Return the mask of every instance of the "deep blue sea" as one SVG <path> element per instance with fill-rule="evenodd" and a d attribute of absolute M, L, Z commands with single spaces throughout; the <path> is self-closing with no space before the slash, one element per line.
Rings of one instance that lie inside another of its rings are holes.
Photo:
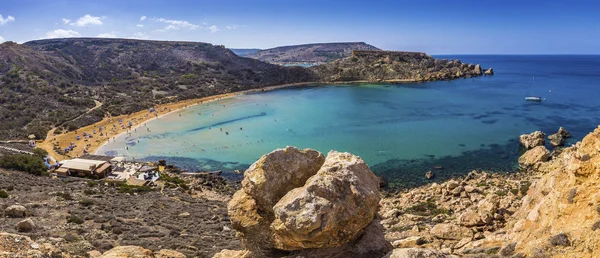
<path fill-rule="evenodd" d="M 566 55 L 544 56 L 474 55 L 469 56 L 435 56 L 439 58 L 458 59 L 466 63 L 481 64 L 483 68 L 493 67 L 496 75 L 473 78 L 413 84 L 367 84 L 336 86 L 318 85 L 245 95 L 191 107 L 147 123 L 152 132 L 142 129 L 128 135 L 123 135 L 100 150 L 99 154 L 122 155 L 130 158 L 155 160 L 162 158 L 191 170 L 222 170 L 230 172 L 236 169 L 245 169 L 262 155 L 275 149 L 290 145 L 302 148 L 313 148 L 325 153 L 330 150 L 347 151 L 361 156 L 375 173 L 386 178 L 392 186 L 406 187 L 425 183 L 424 172 L 434 170 L 438 180 L 465 174 L 474 169 L 508 172 L 516 169 L 519 152 L 518 135 L 538 130 L 552 134 L 562 125 L 574 135 L 569 144 L 576 142 L 600 124 L 600 56 L 578 56 Z M 527 95 L 541 96 L 545 100 L 539 104 L 524 101 Z"/>

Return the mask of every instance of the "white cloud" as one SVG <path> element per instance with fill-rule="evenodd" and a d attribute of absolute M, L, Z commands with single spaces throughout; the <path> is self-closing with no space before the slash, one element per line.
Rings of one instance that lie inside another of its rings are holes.
<path fill-rule="evenodd" d="M 143 27 L 145 26 L 142 24 L 137 24 L 136 27 L 144 28 Z"/>
<path fill-rule="evenodd" d="M 15 20 L 15 18 L 14 17 L 9 15 L 5 20 L 1 14 L 0 16 L 0 25 L 3 25 L 7 23 L 12 21 L 13 23 Z"/>
<path fill-rule="evenodd" d="M 116 36 L 115 32 L 110 32 L 112 33 L 106 33 L 98 34 L 97 37 L 104 38 L 116 38 Z"/>
<path fill-rule="evenodd" d="M 165 28 L 165 30 L 172 30 L 184 28 L 188 29 L 193 30 L 200 28 L 201 28 L 201 26 L 187 22 L 188 21 L 178 20 L 170 20 L 163 18 L 155 19 L 155 21 L 167 24 L 169 25 Z"/>
<path fill-rule="evenodd" d="M 219 29 L 216 25 L 215 25 L 213 25 L 207 28 L 207 31 L 208 29 L 211 33 L 215 33 L 220 30 Z"/>
<path fill-rule="evenodd" d="M 140 21 L 142 21 L 146 20 L 147 17 L 145 16 L 141 16 Z"/>
<path fill-rule="evenodd" d="M 148 39 L 148 35 L 145 34 L 141 32 L 136 32 L 136 34 L 135 32 L 131 38 L 136 39 Z"/>
<path fill-rule="evenodd" d="M 56 30 L 47 32 L 46 34 L 46 38 L 59 38 L 76 37 L 80 36 L 80 33 L 76 31 L 70 30 L 58 29 Z"/>
<path fill-rule="evenodd" d="M 1 35 L 0 37 L 0 43 L 6 42 L 5 41 L 5 40 Z"/>
<path fill-rule="evenodd" d="M 69 24 L 67 23 L 71 22 L 71 20 L 64 18 L 63 17 L 62 22 L 65 24 Z"/>
<path fill-rule="evenodd" d="M 103 25 L 102 21 L 103 17 L 97 17 L 87 14 L 82 17 L 81 17 L 76 21 L 72 23 L 69 24 L 71 25 L 81 27 L 87 26 L 90 25 Z"/>

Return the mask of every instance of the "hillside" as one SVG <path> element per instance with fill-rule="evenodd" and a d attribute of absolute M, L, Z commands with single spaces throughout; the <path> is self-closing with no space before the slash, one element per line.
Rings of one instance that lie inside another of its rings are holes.
<path fill-rule="evenodd" d="M 205 43 L 183 42 L 147 41 L 123 39 L 70 38 L 32 41 L 21 45 L 10 42 L 0 45 L 0 109 L 4 122 L 0 129 L 0 138 L 8 139 L 19 138 L 31 133 L 41 136 L 52 126 L 73 118 L 94 106 L 94 99 L 104 104 L 101 108 L 65 126 L 71 129 L 100 120 L 106 112 L 116 115 L 136 111 L 150 107 L 155 103 L 200 97 L 272 85 L 316 80 L 311 71 L 296 67 L 283 67 L 266 63 L 253 59 L 240 57 L 224 47 Z"/>
<path fill-rule="evenodd" d="M 378 50 L 380 49 L 362 42 L 349 42 L 347 43 L 322 43 L 286 46 L 285 46 L 262 50 L 247 56 L 259 60 L 271 63 L 284 65 L 304 63 L 317 64 L 327 63 L 332 61 L 350 56 L 353 50 Z"/>
<path fill-rule="evenodd" d="M 442 80 L 483 75 L 480 65 L 468 64 L 463 63 L 459 60 L 436 59 L 423 53 L 415 52 L 385 51 L 364 51 L 358 50 L 353 52 L 352 56 L 329 63 L 311 67 L 310 70 L 314 71 L 321 79 L 328 82 L 353 81 L 367 81 L 371 82 L 386 81 L 392 82 L 413 81 L 423 81 Z"/>
<path fill-rule="evenodd" d="M 261 49 L 237 49 L 232 48 L 228 49 L 230 50 L 236 54 L 237 55 L 243 57 L 247 57 L 247 56 L 255 53 L 259 51 L 261 51 Z"/>

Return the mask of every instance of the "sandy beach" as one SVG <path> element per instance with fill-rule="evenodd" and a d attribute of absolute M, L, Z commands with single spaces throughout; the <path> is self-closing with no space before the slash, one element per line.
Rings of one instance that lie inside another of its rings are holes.
<path fill-rule="evenodd" d="M 139 127 L 151 120 L 159 118 L 173 112 L 186 108 L 212 101 L 219 100 L 250 93 L 268 91 L 289 87 L 294 87 L 306 85 L 315 84 L 315 82 L 307 82 L 303 83 L 299 83 L 279 85 L 230 93 L 221 94 L 200 98 L 186 100 L 158 105 L 154 106 L 155 112 L 150 112 L 146 109 L 130 114 L 110 117 L 106 117 L 102 120 L 93 124 L 71 131 L 59 134 L 54 134 L 54 129 L 48 132 L 46 139 L 42 142 L 38 143 L 37 147 L 45 149 L 53 160 L 57 161 L 74 158 L 84 154 L 84 148 L 89 154 L 94 154 L 104 145 L 110 140 Z M 72 142 L 76 147 L 66 155 L 61 155 L 54 150 L 54 146 L 58 146 L 63 150 L 68 147 Z M 83 135 L 84 132 L 93 136 L 85 141 Z M 125 126 L 124 128 L 119 125 L 119 118 Z M 130 120 L 132 124 L 130 128 L 127 125 Z M 102 127 L 102 136 L 100 136 L 100 127 Z M 78 135 L 81 140 L 76 140 Z M 95 129 L 96 133 L 92 133 Z"/>

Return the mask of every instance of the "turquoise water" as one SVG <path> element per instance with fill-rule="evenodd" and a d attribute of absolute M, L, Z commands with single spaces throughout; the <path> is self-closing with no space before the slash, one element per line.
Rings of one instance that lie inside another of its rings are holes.
<path fill-rule="evenodd" d="M 365 84 L 345 86 L 317 86 L 285 89 L 269 92 L 244 95 L 187 108 L 147 123 L 150 133 L 145 127 L 139 128 L 130 135 L 123 135 L 101 149 L 100 154 L 121 155 L 137 159 L 153 159 L 166 158 L 169 162 L 194 170 L 224 170 L 245 169 L 263 154 L 288 145 L 316 149 L 325 153 L 330 150 L 347 151 L 361 156 L 377 174 L 384 176 L 398 186 L 407 186 L 421 183 L 425 172 L 437 166 L 443 166 L 436 173 L 439 179 L 467 173 L 473 169 L 509 171 L 514 169 L 519 152 L 517 138 L 521 134 L 537 130 L 553 133 L 562 125 L 573 133 L 572 143 L 580 139 L 599 124 L 600 104 L 597 88 L 600 84 L 600 56 L 458 56 L 463 62 L 480 63 L 485 67 L 493 67 L 497 75 L 484 77 L 427 83 L 394 85 L 386 84 Z M 529 94 L 540 95 L 546 99 L 541 103 L 524 102 L 524 97 Z M 532 88 L 532 76 L 536 82 Z"/>

